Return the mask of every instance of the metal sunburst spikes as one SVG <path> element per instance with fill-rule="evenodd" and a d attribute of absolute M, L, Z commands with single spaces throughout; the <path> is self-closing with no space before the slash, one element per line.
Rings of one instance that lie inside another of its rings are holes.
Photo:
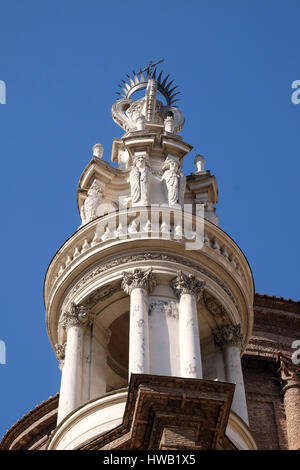
<path fill-rule="evenodd" d="M 163 59 L 154 64 L 150 61 L 148 66 L 138 72 L 133 71 L 133 78 L 127 74 L 127 81 L 122 80 L 122 84 L 119 85 L 122 91 L 116 93 L 123 98 L 129 99 L 132 94 L 138 90 L 146 88 L 149 80 L 152 79 L 156 80 L 157 85 L 157 89 L 165 98 L 168 106 L 174 106 L 175 101 L 176 103 L 180 99 L 175 98 L 180 92 L 175 90 L 179 87 L 177 86 L 171 87 L 174 81 L 173 79 L 169 81 L 169 75 L 163 77 L 163 71 L 160 72 L 156 79 L 157 70 L 156 65 L 162 62 Z M 144 72 L 148 72 L 145 78 Z"/>

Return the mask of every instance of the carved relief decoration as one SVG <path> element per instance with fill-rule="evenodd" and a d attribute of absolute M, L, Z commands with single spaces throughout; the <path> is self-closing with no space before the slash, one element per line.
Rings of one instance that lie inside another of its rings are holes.
<path fill-rule="evenodd" d="M 103 193 L 104 189 L 95 179 L 89 190 L 88 188 L 87 196 L 82 206 L 80 211 L 80 215 L 82 219 L 82 223 L 83 225 L 93 220 L 97 217 L 97 209 L 103 199 Z"/>
<path fill-rule="evenodd" d="M 300 365 L 293 363 L 290 357 L 281 352 L 277 353 L 277 362 L 279 366 L 277 373 L 280 377 L 280 381 L 284 391 L 288 388 L 292 386 L 300 386 Z"/>
<path fill-rule="evenodd" d="M 122 289 L 129 295 L 134 288 L 141 288 L 145 289 L 149 294 L 156 285 L 156 280 L 152 272 L 152 268 L 146 270 L 136 269 L 132 272 L 123 272 L 123 277 L 121 285 Z"/>
<path fill-rule="evenodd" d="M 220 327 L 214 330 L 214 337 L 216 344 L 222 347 L 227 346 L 235 346 L 241 349 L 243 345 L 243 336 L 241 333 L 241 325 L 239 324 L 236 325 L 232 324 L 228 324 Z"/>
<path fill-rule="evenodd" d="M 159 310 L 160 312 L 168 317 L 178 320 L 179 316 L 178 310 L 178 306 L 176 302 L 169 300 L 155 299 L 151 299 L 150 302 L 149 308 L 149 312 L 150 316 L 152 314 L 154 310 Z"/>
<path fill-rule="evenodd" d="M 66 330 L 67 330 L 71 327 L 75 326 L 79 326 L 83 327 L 92 324 L 94 315 L 90 313 L 86 307 L 81 305 L 76 305 L 73 301 L 71 304 L 70 310 L 63 313 L 59 321 L 59 326 Z"/>
<path fill-rule="evenodd" d="M 186 186 L 186 176 L 181 172 L 179 162 L 177 158 L 167 157 L 165 161 L 164 165 L 162 169 L 164 172 L 162 176 L 162 183 L 164 184 L 168 197 L 168 203 L 169 207 L 183 207 L 184 201 L 184 194 Z"/>
<path fill-rule="evenodd" d="M 205 281 L 199 281 L 195 276 L 190 274 L 188 275 L 184 274 L 182 271 L 178 271 L 177 276 L 171 282 L 171 286 L 175 294 L 179 299 L 182 294 L 190 294 L 195 295 L 196 299 L 199 301 L 203 293 L 203 290 L 205 285 Z"/>

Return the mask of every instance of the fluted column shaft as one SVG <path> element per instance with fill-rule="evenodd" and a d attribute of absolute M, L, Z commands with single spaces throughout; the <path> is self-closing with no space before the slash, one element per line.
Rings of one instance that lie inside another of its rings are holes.
<path fill-rule="evenodd" d="M 247 406 L 242 369 L 240 353 L 243 338 L 240 331 L 240 325 L 225 325 L 215 331 L 215 341 L 222 348 L 225 368 L 226 381 L 235 384 L 235 390 L 233 399 L 231 409 L 241 417 L 247 425 L 249 424 Z"/>
<path fill-rule="evenodd" d="M 66 330 L 67 334 L 64 363 L 62 371 L 62 375 L 58 413 L 58 423 L 62 421 L 62 419 L 81 404 L 83 369 L 83 355 L 84 329 L 90 325 L 90 316 L 84 308 L 72 304 L 70 312 L 65 312 L 60 323 L 61 323 Z"/>
<path fill-rule="evenodd" d="M 289 450 L 300 450 L 300 366 L 292 363 L 291 359 L 279 352 L 278 357 L 278 361 L 280 366 L 278 370 L 284 396 L 284 402 L 286 418 L 286 425 Z"/>
<path fill-rule="evenodd" d="M 132 272 L 123 272 L 122 287 L 125 292 L 130 295 L 130 317 L 129 340 L 129 381 L 131 373 L 149 373 L 149 328 L 148 324 L 149 304 L 148 295 L 156 284 L 153 274 L 151 269 L 144 271 L 136 269 Z"/>
<path fill-rule="evenodd" d="M 202 365 L 198 322 L 197 307 L 196 303 L 202 294 L 204 285 L 204 282 L 197 280 L 194 276 L 190 275 L 188 276 L 179 271 L 176 278 L 172 280 L 171 285 L 175 294 L 179 300 L 179 336 L 180 358 L 180 369 L 182 377 L 198 378 L 202 378 Z"/>

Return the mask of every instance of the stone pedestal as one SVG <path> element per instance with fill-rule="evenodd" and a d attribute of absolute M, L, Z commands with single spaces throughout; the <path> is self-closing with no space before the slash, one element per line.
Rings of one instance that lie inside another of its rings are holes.
<path fill-rule="evenodd" d="M 197 307 L 196 302 L 202 294 L 204 282 L 198 280 L 193 276 L 187 276 L 181 271 L 177 273 L 177 277 L 173 279 L 171 284 L 175 294 L 179 300 L 179 333 L 180 355 L 180 361 L 181 377 L 202 378 L 202 365 L 200 348 L 200 344 L 198 324 Z"/>

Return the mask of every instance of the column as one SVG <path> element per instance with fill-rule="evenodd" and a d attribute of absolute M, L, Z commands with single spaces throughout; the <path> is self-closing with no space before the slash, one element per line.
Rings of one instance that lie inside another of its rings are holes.
<path fill-rule="evenodd" d="M 62 318 L 59 323 L 66 330 L 67 336 L 64 363 L 62 371 L 62 375 L 58 413 L 58 424 L 68 414 L 81 404 L 81 396 L 83 373 L 83 349 L 84 329 L 91 324 L 91 316 L 84 307 L 72 303 L 69 312 L 64 312 Z"/>
<path fill-rule="evenodd" d="M 99 323 L 93 325 L 93 333 L 92 350 L 91 357 L 92 355 L 91 368 L 90 391 L 90 400 L 101 396 L 106 393 L 107 385 L 106 381 L 107 357 L 108 344 L 110 339 L 111 331 L 104 329 Z"/>
<path fill-rule="evenodd" d="M 149 308 L 148 295 L 152 290 L 156 284 L 156 282 L 151 269 L 143 271 L 140 269 L 136 269 L 132 272 L 123 272 L 122 288 L 130 297 L 130 311 L 129 344 L 129 381 L 131 373 L 149 373 L 149 338 L 148 315 Z"/>
<path fill-rule="evenodd" d="M 284 402 L 286 418 L 286 425 L 289 450 L 300 450 L 300 366 L 293 363 L 291 359 L 282 353 L 278 353 L 278 358 L 279 368 L 277 372 L 279 374 L 284 398 Z"/>
<path fill-rule="evenodd" d="M 241 362 L 241 350 L 243 339 L 243 337 L 240 331 L 240 325 L 235 325 L 231 324 L 229 325 L 224 325 L 216 330 L 214 333 L 214 337 L 216 344 L 222 348 L 225 368 L 225 373 L 227 382 L 232 383 L 236 385 L 233 399 L 231 409 L 241 417 L 247 425 L 248 423 L 248 415 L 244 384 Z"/>
<path fill-rule="evenodd" d="M 202 366 L 200 344 L 197 309 L 197 302 L 201 297 L 205 283 L 197 279 L 192 275 L 186 275 L 179 270 L 176 277 L 171 281 L 171 285 L 176 296 L 179 300 L 179 336 L 180 358 L 180 368 L 182 377 L 198 378 L 202 378 Z"/>

